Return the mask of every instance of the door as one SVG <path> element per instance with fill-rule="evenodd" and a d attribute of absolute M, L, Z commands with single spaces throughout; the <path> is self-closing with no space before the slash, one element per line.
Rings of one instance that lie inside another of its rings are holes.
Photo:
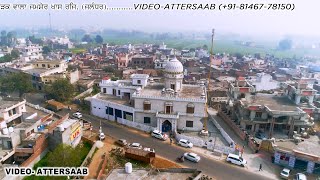
<path fill-rule="evenodd" d="M 172 125 L 170 121 L 166 120 L 162 123 L 162 132 L 168 132 L 172 130 Z"/>

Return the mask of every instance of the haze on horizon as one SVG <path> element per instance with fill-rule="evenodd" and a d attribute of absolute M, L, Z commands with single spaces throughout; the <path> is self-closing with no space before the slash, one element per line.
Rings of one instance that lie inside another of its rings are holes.
<path fill-rule="evenodd" d="M 26 28 L 49 27 L 49 13 L 51 14 L 52 20 L 52 27 L 61 29 L 82 28 L 97 30 L 105 28 L 114 29 L 129 29 L 140 30 L 148 32 L 167 32 L 171 31 L 175 32 L 179 31 L 210 32 L 213 27 L 220 31 L 245 34 L 246 35 L 263 35 L 276 36 L 289 34 L 320 37 L 320 24 L 316 20 L 320 15 L 319 9 L 320 5 L 320 0 L 309 0 L 306 2 L 299 0 L 271 0 L 235 0 L 231 3 L 294 3 L 296 7 L 294 11 L 250 10 L 242 11 L 238 10 L 224 11 L 177 11 L 179 10 L 169 11 L 144 10 L 136 11 L 114 11 L 110 12 L 88 11 L 69 11 L 65 10 L 57 11 L 50 10 L 44 11 L 16 11 L 12 9 L 8 11 L 0 11 L 0 26 L 4 28 L 6 27 L 13 28 Z M 95 3 L 104 3 L 111 7 L 133 7 L 133 3 L 179 3 L 174 0 L 125 0 L 121 1 L 115 0 L 104 1 L 100 0 L 96 0 Z M 24 3 L 28 4 L 32 3 L 54 3 L 48 0 L 36 1 L 30 2 L 26 0 L 12 0 L 14 1 L 4 0 L 0 3 Z M 92 3 L 92 1 L 87 1 L 75 0 L 71 1 L 65 0 L 61 0 L 53 2 L 65 4 L 72 2 L 80 5 L 83 3 Z M 200 0 L 196 3 L 215 3 L 217 4 L 224 3 L 223 0 Z M 195 3 L 195 1 L 185 0 L 181 0 L 180 3 Z"/>

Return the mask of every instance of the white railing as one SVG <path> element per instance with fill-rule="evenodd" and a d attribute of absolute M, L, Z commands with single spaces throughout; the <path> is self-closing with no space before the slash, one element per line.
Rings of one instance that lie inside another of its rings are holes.
<path fill-rule="evenodd" d="M 143 124 L 131 121 L 130 121 L 123 119 L 117 119 L 117 122 L 124 125 L 137 129 L 147 132 L 150 132 L 156 129 L 156 127 L 154 127 Z"/>
<path fill-rule="evenodd" d="M 54 112 L 44 108 L 38 105 L 35 105 L 28 102 L 26 102 L 26 105 L 30 107 L 34 108 L 41 111 L 46 112 L 44 113 L 54 114 Z"/>
<path fill-rule="evenodd" d="M 132 94 L 132 97 L 137 98 L 155 99 L 162 100 L 174 100 L 179 101 L 196 102 L 205 103 L 206 101 L 206 99 L 201 99 L 200 97 L 198 98 L 189 98 L 173 97 L 175 96 L 171 97 L 158 96 L 154 96 L 140 95 L 142 94 L 137 95 L 136 92 Z"/>
<path fill-rule="evenodd" d="M 213 116 L 209 114 L 210 116 L 210 118 L 209 118 L 217 128 L 220 132 L 221 134 L 224 138 L 229 144 L 229 145 L 234 144 L 235 144 L 231 137 L 227 134 L 217 121 L 212 117 Z"/>

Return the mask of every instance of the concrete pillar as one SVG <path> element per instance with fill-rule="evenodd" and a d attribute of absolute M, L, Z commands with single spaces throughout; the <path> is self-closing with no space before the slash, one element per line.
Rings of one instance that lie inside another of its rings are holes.
<path fill-rule="evenodd" d="M 251 110 L 250 113 L 250 119 L 254 119 L 256 114 L 256 111 Z"/>
<path fill-rule="evenodd" d="M 258 132 L 259 128 L 259 124 L 255 124 L 255 132 Z"/>
<path fill-rule="evenodd" d="M 253 124 L 251 128 L 251 132 L 254 132 L 255 126 L 255 124 Z"/>
<path fill-rule="evenodd" d="M 294 120 L 291 116 L 290 118 L 290 122 L 289 135 L 288 133 L 289 138 L 293 136 L 294 126 Z"/>
<path fill-rule="evenodd" d="M 294 156 L 290 156 L 288 166 L 292 168 L 294 168 L 296 159 Z"/>
<path fill-rule="evenodd" d="M 298 104 L 296 105 L 300 104 L 300 102 L 301 96 L 300 95 L 296 95 L 295 100 L 295 104 Z"/>
<path fill-rule="evenodd" d="M 313 173 L 314 169 L 315 163 L 311 161 L 308 161 L 307 169 L 307 173 L 311 173 L 309 174 Z"/>
<path fill-rule="evenodd" d="M 273 131 L 275 119 L 273 116 L 272 121 L 270 127 L 269 134 L 269 138 L 272 138 L 273 134 Z"/>
<path fill-rule="evenodd" d="M 314 99 L 314 96 L 310 96 L 308 97 L 309 103 L 310 104 L 312 104 Z"/>
<path fill-rule="evenodd" d="M 234 99 L 237 99 L 238 97 L 238 93 L 234 92 Z"/>

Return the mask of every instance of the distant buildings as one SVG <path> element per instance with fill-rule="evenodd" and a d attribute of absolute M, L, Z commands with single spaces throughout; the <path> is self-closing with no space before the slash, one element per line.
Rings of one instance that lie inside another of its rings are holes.
<path fill-rule="evenodd" d="M 18 46 L 17 49 L 23 54 L 20 56 L 20 60 L 23 62 L 27 62 L 35 60 L 41 60 L 43 59 L 42 50 L 42 46 L 40 46 L 36 44 L 32 44 L 30 40 L 27 40 L 26 45 Z"/>

